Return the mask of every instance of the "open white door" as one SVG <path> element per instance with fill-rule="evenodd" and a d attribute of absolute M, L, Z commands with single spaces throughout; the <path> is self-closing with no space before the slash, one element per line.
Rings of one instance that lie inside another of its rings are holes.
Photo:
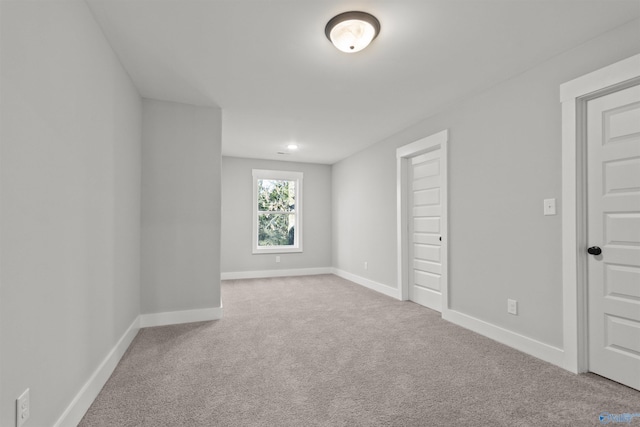
<path fill-rule="evenodd" d="M 399 215 L 399 281 L 402 287 L 402 297 L 440 312 L 447 305 L 447 266 L 446 234 L 447 226 L 446 147 L 448 135 L 447 130 L 397 149 L 398 166 Z"/>
<path fill-rule="evenodd" d="M 441 187 L 441 151 L 439 147 L 432 151 L 413 157 L 409 159 L 408 201 L 409 229 L 408 235 L 409 269 L 409 299 L 421 305 L 441 311 L 441 276 L 442 272 L 441 239 L 441 216 L 442 210 Z"/>
<path fill-rule="evenodd" d="M 640 86 L 634 86 L 588 101 L 587 106 L 587 130 L 588 246 L 588 314 L 589 370 L 593 372 L 640 390 Z"/>

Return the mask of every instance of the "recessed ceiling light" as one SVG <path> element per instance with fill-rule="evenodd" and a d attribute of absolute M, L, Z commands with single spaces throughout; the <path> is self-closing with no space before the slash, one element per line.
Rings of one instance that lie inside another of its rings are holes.
<path fill-rule="evenodd" d="M 350 11 L 338 15 L 332 18 L 327 24 L 325 28 L 325 33 L 328 39 L 340 50 L 347 53 L 354 53 L 366 48 L 379 33 L 380 29 L 380 22 L 372 15 L 368 13 L 359 11 Z"/>
<path fill-rule="evenodd" d="M 297 150 L 299 145 L 291 143 L 293 144 L 290 144 L 286 147 L 290 150 Z"/>

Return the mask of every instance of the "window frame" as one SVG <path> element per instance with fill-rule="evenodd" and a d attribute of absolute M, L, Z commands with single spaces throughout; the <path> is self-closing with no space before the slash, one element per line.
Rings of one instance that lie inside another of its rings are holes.
<path fill-rule="evenodd" d="M 303 172 L 274 170 L 252 169 L 253 183 L 253 193 L 252 206 L 253 216 L 252 253 L 254 254 L 293 253 L 298 253 L 303 252 L 303 220 Z M 261 211 L 258 210 L 258 180 L 274 180 L 295 181 L 295 208 L 294 212 L 296 221 L 295 224 L 294 245 L 278 246 L 259 246 L 258 243 L 258 221 Z"/>

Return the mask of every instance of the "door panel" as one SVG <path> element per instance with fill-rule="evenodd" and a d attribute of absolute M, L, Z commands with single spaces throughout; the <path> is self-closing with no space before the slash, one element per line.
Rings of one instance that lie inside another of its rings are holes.
<path fill-rule="evenodd" d="M 640 322 L 618 317 L 607 315 L 607 345 L 616 349 L 624 353 L 629 353 L 630 357 L 640 356 Z"/>
<path fill-rule="evenodd" d="M 441 153 L 439 148 L 409 159 L 408 182 L 409 241 L 410 266 L 409 271 L 409 299 L 420 304 L 437 310 L 441 310 L 441 275 L 442 271 L 441 258 L 441 218 L 442 212 L 441 185 L 442 180 Z"/>
<path fill-rule="evenodd" d="M 440 290 L 440 275 L 416 270 L 415 273 L 415 281 L 416 285 L 423 287 L 429 288 L 439 292 Z"/>
<path fill-rule="evenodd" d="M 427 177 L 416 179 L 413 184 L 413 190 L 416 191 L 434 189 L 440 187 L 440 181 L 439 176 L 430 176 L 432 177 Z"/>
<path fill-rule="evenodd" d="M 440 220 L 439 216 L 437 217 L 418 217 L 414 216 L 414 233 L 439 233 L 440 229 Z"/>
<path fill-rule="evenodd" d="M 417 260 L 421 260 L 433 262 L 440 262 L 440 245 L 430 245 L 414 244 L 414 258 Z"/>
<path fill-rule="evenodd" d="M 640 283 L 640 268 L 620 265 L 609 264 L 606 266 L 605 277 L 605 295 L 608 296 L 636 299 L 640 300 L 640 286 L 637 285 Z"/>
<path fill-rule="evenodd" d="M 604 164 L 604 172 L 605 194 L 609 194 L 636 191 L 640 190 L 640 158 L 628 159 L 608 162 Z"/>
<path fill-rule="evenodd" d="M 413 213 L 414 217 L 431 217 L 438 216 L 440 213 L 440 206 L 419 206 L 413 208 Z"/>
<path fill-rule="evenodd" d="M 412 162 L 414 168 L 413 171 L 414 180 L 418 180 L 421 178 L 439 176 L 440 170 L 439 159 L 430 159 L 423 156 L 416 156 Z"/>
<path fill-rule="evenodd" d="M 589 101 L 587 105 L 587 133 L 588 241 L 590 246 L 599 246 L 603 250 L 600 255 L 588 255 L 588 308 L 589 370 L 640 390 L 640 86 L 636 86 Z"/>
<path fill-rule="evenodd" d="M 617 140 L 631 136 L 640 133 L 640 110 L 633 102 L 624 106 L 618 108 L 614 108 L 606 112 L 605 113 L 604 127 L 605 129 L 605 144 L 618 142 Z"/>
<path fill-rule="evenodd" d="M 412 266 L 413 269 L 436 274 L 441 274 L 442 270 L 442 266 L 440 263 L 424 261 L 418 259 L 414 259 Z"/>
<path fill-rule="evenodd" d="M 428 205 L 439 205 L 440 197 L 440 188 L 432 188 L 432 189 L 420 191 L 415 191 L 413 195 L 414 199 L 415 206 Z"/>
<path fill-rule="evenodd" d="M 605 214 L 605 240 L 607 244 L 616 245 L 621 245 L 640 246 L 640 213 L 624 213 L 620 214 Z"/>
<path fill-rule="evenodd" d="M 413 240 L 414 244 L 440 245 L 439 235 L 434 234 L 418 233 L 414 233 L 413 236 Z"/>

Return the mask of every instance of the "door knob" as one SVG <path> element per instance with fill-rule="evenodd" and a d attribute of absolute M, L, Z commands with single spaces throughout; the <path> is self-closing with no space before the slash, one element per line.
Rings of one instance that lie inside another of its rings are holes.
<path fill-rule="evenodd" d="M 587 249 L 587 252 L 592 255 L 600 255 L 602 252 L 601 248 L 597 246 L 594 246 Z"/>

